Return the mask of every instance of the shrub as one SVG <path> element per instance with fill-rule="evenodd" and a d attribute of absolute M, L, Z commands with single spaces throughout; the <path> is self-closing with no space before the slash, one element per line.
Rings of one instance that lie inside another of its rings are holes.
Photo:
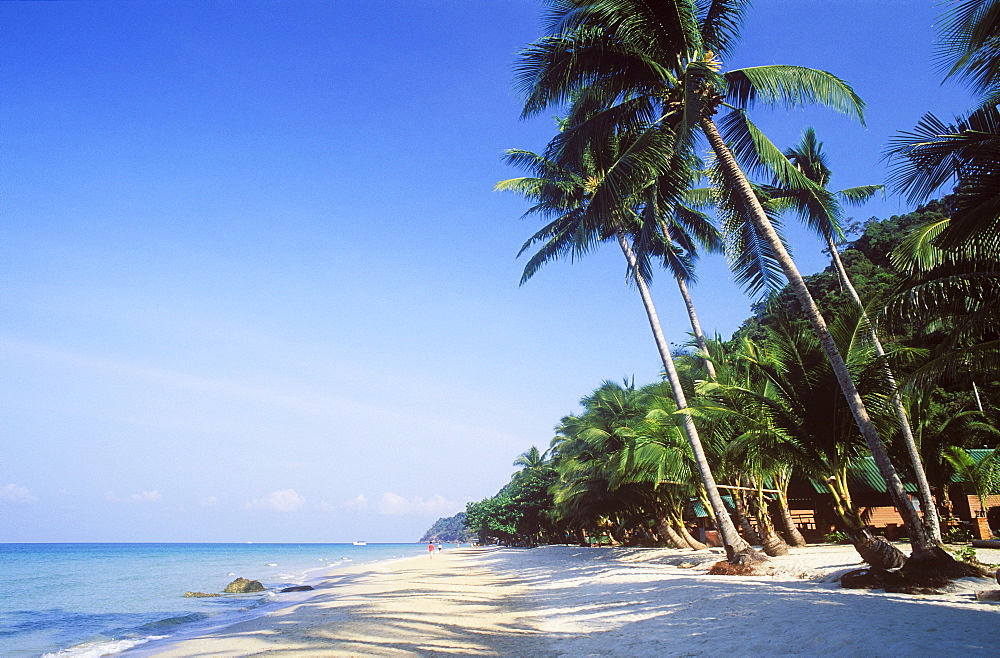
<path fill-rule="evenodd" d="M 849 538 L 846 533 L 839 531 L 834 531 L 825 535 L 823 538 L 825 542 L 839 544 L 844 544 L 849 543 Z"/>
<path fill-rule="evenodd" d="M 955 555 L 963 562 L 974 564 L 980 564 L 976 557 L 976 549 L 971 546 L 967 546 L 955 551 Z"/>
<path fill-rule="evenodd" d="M 973 538 L 972 532 L 965 528 L 960 526 L 956 526 L 948 529 L 942 536 L 943 541 L 947 543 L 965 543 L 970 542 Z"/>

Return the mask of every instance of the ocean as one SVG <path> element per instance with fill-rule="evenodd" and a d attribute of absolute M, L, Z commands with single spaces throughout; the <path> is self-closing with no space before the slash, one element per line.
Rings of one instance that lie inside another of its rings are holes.
<path fill-rule="evenodd" d="M 0 656 L 62 656 L 89 657 L 132 650 L 144 652 L 156 646 L 255 616 L 308 598 L 312 592 L 280 593 L 276 590 L 294 585 L 314 584 L 337 567 L 410 557 L 427 553 L 425 544 L 182 544 L 0 544 Z M 261 581 L 267 592 L 209 598 L 183 598 L 185 591 L 220 592 L 237 576 Z"/>

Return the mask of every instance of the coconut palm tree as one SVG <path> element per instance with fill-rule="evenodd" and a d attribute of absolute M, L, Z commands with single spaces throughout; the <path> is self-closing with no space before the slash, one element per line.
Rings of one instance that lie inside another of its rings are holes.
<path fill-rule="evenodd" d="M 700 416 L 710 419 L 713 427 L 732 436 L 727 450 L 731 460 L 748 464 L 751 471 L 775 473 L 771 481 L 782 479 L 782 468 L 792 467 L 829 490 L 840 528 L 848 535 L 862 557 L 871 564 L 885 568 L 900 566 L 906 557 L 893 547 L 870 535 L 853 502 L 847 482 L 848 467 L 861 456 L 864 446 L 845 399 L 839 394 L 839 385 L 814 335 L 800 328 L 787 317 L 768 331 L 768 338 L 760 343 L 743 339 L 719 364 L 719 383 L 704 382 L 698 389 L 703 395 L 695 404 Z M 841 348 L 849 357 L 848 362 L 870 408 L 883 412 L 888 397 L 885 380 L 872 368 L 873 354 L 851 338 L 853 331 L 843 316 L 834 327 Z M 875 420 L 888 425 L 886 414 L 878 413 Z"/>
<path fill-rule="evenodd" d="M 959 2 L 952 2 L 941 18 L 940 25 L 939 57 L 946 67 L 950 66 L 945 79 L 952 76 L 963 78 L 977 92 L 983 95 L 983 104 L 995 103 L 1000 86 L 1000 0 L 963 0 Z"/>
<path fill-rule="evenodd" d="M 845 267 L 838 250 L 837 239 L 843 237 L 840 221 L 842 214 L 838 201 L 853 204 L 862 203 L 883 188 L 879 184 L 841 190 L 833 194 L 832 204 L 829 198 L 817 200 L 810 189 L 795 189 L 775 190 L 775 196 L 787 198 L 793 202 L 804 221 L 824 239 L 831 256 L 832 264 L 843 286 L 861 313 L 868 337 L 879 358 L 883 360 L 886 379 L 891 389 L 896 391 L 897 387 L 894 373 L 886 361 L 886 352 L 874 325 L 869 319 L 864 304 Z M 900 434 L 915 477 L 918 495 L 924 515 L 924 525 L 931 538 L 939 544 L 942 539 L 937 510 L 901 394 L 897 391 L 891 399 L 900 430 Z M 805 130 L 798 145 L 785 150 L 784 155 L 810 181 L 820 188 L 827 189 L 832 173 L 828 166 L 826 155 L 811 126 Z"/>
<path fill-rule="evenodd" d="M 950 4 L 939 20 L 939 58 L 947 72 L 945 77 L 963 78 L 982 99 L 979 106 L 949 124 L 931 113 L 924 115 L 913 130 L 900 133 L 889 145 L 886 154 L 893 166 L 891 180 L 897 190 L 907 193 L 909 202 L 922 201 L 946 184 L 956 184 L 957 208 L 947 229 L 938 238 L 938 245 L 947 248 L 984 244 L 995 251 L 1000 239 L 1000 106 L 1000 0 L 965 0 Z"/>
<path fill-rule="evenodd" d="M 640 0 L 571 0 L 559 3 L 551 14 L 549 35 L 535 42 L 522 55 L 518 78 L 526 94 L 524 115 L 533 115 L 554 104 L 572 101 L 567 130 L 550 146 L 556 160 L 582 152 L 589 144 L 605 140 L 613 131 L 647 125 L 649 131 L 671 135 L 673 160 L 691 160 L 697 133 L 706 136 L 729 194 L 738 201 L 761 242 L 773 253 L 820 342 L 863 437 L 901 513 L 917 557 L 949 564 L 955 562 L 933 543 L 910 505 L 901 481 L 825 321 L 739 163 L 768 172 L 780 181 L 808 182 L 750 122 L 744 110 L 756 103 L 791 106 L 818 102 L 862 120 L 864 104 L 846 83 L 827 72 L 802 67 L 778 65 L 744 68 L 721 73 L 722 61 L 736 41 L 747 2 L 740 0 L 665 0 L 654 4 Z M 591 209 L 597 213 L 647 180 L 651 169 L 667 164 L 661 154 L 635 148 L 631 158 L 615 162 L 592 193 Z M 720 110 L 730 110 L 719 125 L 714 117 Z M 594 114 L 593 106 L 605 108 Z"/>
<path fill-rule="evenodd" d="M 605 381 L 599 388 L 581 400 L 583 414 L 564 418 L 558 430 L 560 437 L 553 447 L 555 468 L 559 477 L 553 488 L 554 512 L 560 520 L 574 526 L 607 532 L 615 542 L 624 542 L 624 529 L 636 525 L 636 518 L 643 516 L 643 508 L 649 501 L 649 494 L 620 477 L 621 456 L 635 436 L 635 429 L 645 417 L 644 395 L 631 384 L 622 385 Z"/>
<path fill-rule="evenodd" d="M 654 495 L 654 504 L 650 507 L 656 514 L 656 523 L 660 532 L 679 548 L 703 549 L 707 546 L 691 535 L 683 519 L 683 513 L 693 495 L 707 500 L 701 493 L 697 466 L 678 420 L 677 407 L 670 388 L 662 382 L 642 388 L 647 416 L 635 427 L 635 437 L 626 447 L 619 460 L 617 480 L 650 485 Z"/>
<path fill-rule="evenodd" d="M 529 450 L 521 454 L 513 463 L 514 466 L 519 466 L 523 470 L 532 470 L 539 471 L 547 466 L 545 454 L 540 452 L 536 446 L 532 446 Z"/>
<path fill-rule="evenodd" d="M 645 146 L 664 155 L 662 147 L 671 136 L 667 133 L 645 131 L 641 137 L 642 143 L 620 136 L 609 140 L 600 148 L 591 148 L 574 162 L 558 163 L 527 151 L 513 151 L 508 154 L 508 161 L 530 167 L 536 176 L 507 180 L 497 184 L 496 189 L 516 191 L 538 202 L 526 214 L 538 213 L 556 218 L 525 242 L 522 253 L 536 244 L 542 245 L 526 264 L 521 283 L 534 275 L 544 263 L 567 254 L 582 255 L 601 242 L 616 240 L 626 259 L 630 277 L 638 288 L 654 339 L 678 408 L 687 408 L 687 402 L 647 284 L 650 258 L 653 248 L 645 247 L 637 253 L 634 244 L 648 245 L 650 225 L 642 222 L 643 210 L 636 210 L 650 187 L 676 198 L 679 191 L 689 188 L 694 169 L 688 161 L 650 180 L 636 195 L 620 198 L 616 206 L 605 205 L 603 211 L 595 213 L 593 191 L 601 187 L 607 170 L 601 164 L 626 160 Z M 738 534 L 729 517 L 718 490 L 693 419 L 685 417 L 682 422 L 697 466 L 731 562 L 753 561 L 763 559 Z"/>
<path fill-rule="evenodd" d="M 929 329 L 938 331 L 944 339 L 928 360 L 907 377 L 906 386 L 916 389 L 926 389 L 942 379 L 971 381 L 973 388 L 976 378 L 994 378 L 1000 371 L 1000 336 L 997 331 L 1000 321 L 1000 241 L 972 239 L 957 247 L 944 249 L 939 246 L 939 239 L 952 223 L 952 219 L 946 218 L 918 226 L 894 252 L 892 258 L 893 264 L 908 275 L 898 294 L 890 300 L 886 311 L 889 322 L 902 318 L 923 323 Z"/>
<path fill-rule="evenodd" d="M 669 197 L 669 193 L 661 196 L 655 186 L 651 186 L 643 208 L 643 222 L 645 226 L 660 227 L 659 239 L 650 245 L 654 254 L 675 279 L 687 313 L 696 345 L 703 354 L 707 354 L 708 344 L 696 312 L 689 288 L 696 280 L 694 265 L 699 255 L 699 247 L 707 253 L 722 253 L 724 246 L 721 234 L 707 216 L 690 205 L 674 202 Z M 710 379 L 715 379 L 715 369 L 710 359 L 706 357 L 701 360 Z M 663 207 L 670 209 L 664 213 Z"/>

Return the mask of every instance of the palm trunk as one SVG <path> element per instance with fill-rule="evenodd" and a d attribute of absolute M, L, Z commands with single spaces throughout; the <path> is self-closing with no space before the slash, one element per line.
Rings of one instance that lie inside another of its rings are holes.
<path fill-rule="evenodd" d="M 786 540 L 792 547 L 806 547 L 808 543 L 798 529 L 791 513 L 787 494 L 790 482 L 792 470 L 791 466 L 786 466 L 775 471 L 773 475 L 777 497 L 776 503 L 779 511 L 779 517 Z"/>
<path fill-rule="evenodd" d="M 823 349 L 861 432 L 907 529 L 914 555 L 921 553 L 930 554 L 936 546 L 927 534 L 919 517 L 910 503 L 897 472 L 891 461 L 832 336 L 801 275 L 766 215 L 749 183 L 710 117 L 702 118 L 701 124 L 729 184 L 740 196 L 756 229 L 763 235 L 779 260 L 784 273 Z"/>
<path fill-rule="evenodd" d="M 665 539 L 674 545 L 675 548 L 682 549 L 688 549 L 693 548 L 672 526 L 666 515 L 659 515 L 656 520 L 658 534 L 661 534 L 661 539 Z"/>
<path fill-rule="evenodd" d="M 791 546 L 799 548 L 806 547 L 808 543 L 796 526 L 789 507 L 786 493 L 780 491 L 777 495 L 778 499 L 777 504 L 779 512 L 779 517 L 786 540 Z"/>
<path fill-rule="evenodd" d="M 698 500 L 702 505 L 707 515 L 707 517 L 714 527 L 716 524 L 716 516 L 715 511 L 710 503 L 704 487 L 700 483 L 696 485 L 696 492 Z"/>
<path fill-rule="evenodd" d="M 739 536 L 725 508 L 709 465 L 696 427 L 691 416 L 687 414 L 681 414 L 682 423 L 706 492 L 712 507 L 715 512 L 717 524 L 727 553 L 727 559 L 734 564 L 763 559 L 761 555 L 755 551 Z M 644 279 L 639 272 L 635 255 L 624 236 L 619 231 L 616 237 L 625 256 L 639 290 L 662 362 L 664 366 L 678 409 L 686 409 L 688 404 L 664 336 L 647 286 Z"/>
<path fill-rule="evenodd" d="M 677 281 L 677 287 L 681 290 L 681 295 L 684 299 L 684 306 L 687 310 L 688 314 L 688 318 L 691 322 L 691 330 L 694 334 L 694 339 L 703 354 L 708 354 L 708 343 L 705 339 L 705 334 L 701 329 L 701 324 L 698 320 L 698 314 L 694 312 L 694 303 L 691 299 L 691 293 L 688 292 L 687 283 L 680 277 L 676 277 Z M 715 366 L 709 358 L 702 359 L 708 372 L 708 378 L 714 382 L 715 380 Z M 673 242 L 673 238 L 670 237 L 670 228 L 661 216 L 660 221 L 660 229 L 668 243 Z"/>
<path fill-rule="evenodd" d="M 693 302 L 690 295 L 685 280 L 676 276 L 677 283 L 687 311 L 694 336 L 697 344 L 702 353 L 708 355 L 708 349 L 707 342 L 696 314 Z M 710 380 L 714 382 L 717 379 L 714 365 L 709 358 L 703 359 Z M 660 222 L 660 226 L 668 243 L 672 241 L 670 231 L 665 221 L 661 217 Z"/>
<path fill-rule="evenodd" d="M 735 514 L 739 526 L 743 531 L 743 535 L 748 542 L 753 545 L 759 545 L 763 544 L 763 540 L 753 528 L 748 519 L 744 499 L 744 492 L 741 490 L 732 491 L 732 498 L 734 502 Z"/>
<path fill-rule="evenodd" d="M 696 314 L 695 309 L 686 284 L 684 280 L 677 278 L 678 286 L 686 307 L 695 339 L 700 351 L 705 355 L 709 355 L 707 342 L 704 335 Z M 714 382 L 717 378 L 714 365 L 710 359 L 704 357 L 703 361 L 710 380 Z"/>
<path fill-rule="evenodd" d="M 845 532 L 863 560 L 873 566 L 888 569 L 902 566 L 906 560 L 906 556 L 892 545 L 872 535 L 866 527 L 852 504 L 846 482 L 846 473 L 842 471 L 838 476 L 831 476 L 826 484 L 834 499 L 834 511 L 840 523 L 841 529 Z"/>
<path fill-rule="evenodd" d="M 932 540 L 939 544 L 942 542 L 939 520 L 935 503 L 908 417 L 895 381 L 894 375 L 885 359 L 886 353 L 874 327 L 867 315 L 864 305 L 847 272 L 840 257 L 835 243 L 830 235 L 825 235 L 833 262 L 843 284 L 858 307 L 867 326 L 870 338 L 876 353 L 883 361 L 886 379 L 891 391 L 891 401 L 911 463 L 916 480 L 917 491 L 923 510 L 923 524 Z"/>
<path fill-rule="evenodd" d="M 698 550 L 703 550 L 710 547 L 696 538 L 691 534 L 683 520 L 678 519 L 675 526 L 678 532 L 693 549 Z"/>
<path fill-rule="evenodd" d="M 762 542 L 762 548 L 766 554 L 773 557 L 788 554 L 788 545 L 775 530 L 775 525 L 763 493 L 758 483 L 758 490 L 751 498 L 754 514 L 758 520 Z"/>

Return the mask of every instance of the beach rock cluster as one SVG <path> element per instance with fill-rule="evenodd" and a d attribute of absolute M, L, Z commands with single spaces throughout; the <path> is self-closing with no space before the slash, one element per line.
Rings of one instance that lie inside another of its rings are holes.
<path fill-rule="evenodd" d="M 267 590 L 260 581 L 239 577 L 226 586 L 223 593 L 232 594 L 237 594 L 261 592 Z M 209 593 L 197 591 L 186 591 L 183 596 L 186 598 L 196 598 L 221 597 L 223 594 L 215 593 Z M 308 585 L 296 585 L 277 590 L 281 593 L 309 591 L 316 589 L 312 586 Z"/>
<path fill-rule="evenodd" d="M 249 593 L 265 591 L 265 588 L 259 580 L 249 580 L 245 578 L 239 577 L 227 585 L 223 592 L 227 593 Z"/>

